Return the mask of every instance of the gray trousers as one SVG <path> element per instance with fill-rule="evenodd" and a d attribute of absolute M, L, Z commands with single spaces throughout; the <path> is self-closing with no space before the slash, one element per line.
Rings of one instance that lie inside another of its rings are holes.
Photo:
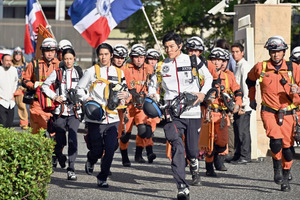
<path fill-rule="evenodd" d="M 75 170 L 74 166 L 78 151 L 77 133 L 80 122 L 74 115 L 72 116 L 62 116 L 58 118 L 56 117 L 58 116 L 54 116 L 54 120 L 53 125 L 56 133 L 55 137 L 56 143 L 54 150 L 54 154 L 59 158 L 62 154 L 62 149 L 63 151 L 64 146 L 66 146 L 66 132 L 68 129 L 68 165 L 69 163 L 68 171 L 69 169 L 73 171 Z"/>
<path fill-rule="evenodd" d="M 251 144 L 250 125 L 250 121 L 251 111 L 248 111 L 243 115 L 234 114 L 234 124 L 233 122 L 235 137 L 235 152 L 234 157 L 237 158 L 244 159 L 248 161 L 252 160 L 251 159 Z"/>

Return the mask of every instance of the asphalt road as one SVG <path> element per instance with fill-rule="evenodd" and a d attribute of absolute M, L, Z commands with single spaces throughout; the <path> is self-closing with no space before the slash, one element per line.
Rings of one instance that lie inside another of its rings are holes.
<path fill-rule="evenodd" d="M 123 167 L 121 161 L 121 156 L 119 150 L 116 151 L 111 170 L 113 175 L 108 178 L 109 188 L 103 189 L 98 187 L 96 183 L 96 176 L 100 169 L 99 162 L 95 165 L 94 173 L 91 175 L 87 175 L 84 170 L 84 166 L 86 159 L 87 148 L 83 139 L 83 134 L 78 134 L 79 144 L 79 153 L 75 165 L 77 177 L 77 181 L 71 181 L 67 180 L 66 169 L 56 168 L 53 173 L 51 182 L 48 191 L 48 200 L 72 199 L 77 200 L 92 200 L 99 199 L 126 200 L 167 199 L 175 199 L 177 192 L 176 185 L 173 179 L 169 160 L 165 154 L 165 144 L 161 143 L 163 135 L 162 130 L 158 128 L 158 134 L 155 136 L 160 139 L 155 144 L 154 151 L 157 155 L 157 159 L 151 164 L 139 164 L 134 162 L 134 154 L 135 144 L 134 140 L 130 140 L 129 151 L 129 157 L 133 165 L 128 168 Z M 225 164 L 228 168 L 227 172 L 217 172 L 218 178 L 213 178 L 205 177 L 205 163 L 201 160 L 201 174 L 202 186 L 190 186 L 191 194 L 190 199 L 211 199 L 215 200 L 220 199 L 224 200 L 229 199 L 262 199 L 266 200 L 283 199 L 300 199 L 300 161 L 299 163 L 300 148 L 296 148 L 296 158 L 292 169 L 293 179 L 290 183 L 292 188 L 291 192 L 280 192 L 280 185 L 276 185 L 273 181 L 273 170 L 271 157 L 266 157 L 263 162 L 254 162 L 244 165 L 239 165 Z M 188 167 L 186 168 L 187 176 L 187 180 L 191 183 L 191 178 Z M 146 155 L 144 151 L 144 159 Z"/>

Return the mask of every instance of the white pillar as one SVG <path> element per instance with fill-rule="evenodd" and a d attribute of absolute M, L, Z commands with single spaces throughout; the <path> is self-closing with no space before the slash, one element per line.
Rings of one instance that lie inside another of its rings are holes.
<path fill-rule="evenodd" d="M 64 21 L 65 19 L 65 0 L 56 0 L 56 6 L 55 15 L 56 15 L 55 19 L 59 21 Z"/>

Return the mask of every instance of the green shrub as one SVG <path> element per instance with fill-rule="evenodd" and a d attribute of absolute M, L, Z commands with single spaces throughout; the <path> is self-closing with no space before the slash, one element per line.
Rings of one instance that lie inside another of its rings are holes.
<path fill-rule="evenodd" d="M 43 132 L 34 135 L 29 132 L 17 132 L 13 129 L 9 129 L 0 127 L 0 199 L 45 199 L 47 196 L 47 186 L 51 179 L 50 175 L 52 174 L 52 157 L 54 145 L 54 141 L 43 136 Z"/>

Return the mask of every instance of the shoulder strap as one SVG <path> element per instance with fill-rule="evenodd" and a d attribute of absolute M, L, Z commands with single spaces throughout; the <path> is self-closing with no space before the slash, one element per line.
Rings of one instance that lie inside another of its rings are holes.
<path fill-rule="evenodd" d="M 296 83 L 295 82 L 293 75 L 293 65 L 292 61 L 286 61 L 286 62 L 288 69 L 288 75 L 290 79 L 292 84 Z"/>
<path fill-rule="evenodd" d="M 100 66 L 97 64 L 94 65 L 95 69 L 96 77 L 97 78 L 91 85 L 89 89 L 90 93 L 92 89 L 94 89 L 98 81 L 101 81 L 107 84 L 108 86 L 110 82 L 107 80 L 100 77 Z"/>
<path fill-rule="evenodd" d="M 203 64 L 202 65 L 205 64 L 207 68 L 208 66 L 206 58 L 201 55 L 199 57 Z M 201 66 L 201 67 L 202 67 L 203 66 Z"/>
<path fill-rule="evenodd" d="M 33 70 L 34 73 L 36 78 L 36 81 L 39 81 L 39 60 L 32 60 Z"/>
<path fill-rule="evenodd" d="M 259 80 L 259 82 L 262 82 L 263 78 L 265 75 L 267 63 L 267 61 L 263 61 L 263 65 Z"/>
<path fill-rule="evenodd" d="M 74 67 L 78 73 L 79 77 L 79 79 L 83 76 L 83 72 L 81 67 L 76 65 L 75 67 L 74 65 Z"/>
<path fill-rule="evenodd" d="M 201 90 L 201 86 L 203 81 L 202 82 L 203 77 L 201 77 L 198 71 L 203 65 L 203 64 L 202 60 L 198 66 L 197 63 L 197 59 L 196 55 L 191 55 L 193 56 L 189 56 L 190 58 L 192 69 L 193 76 L 197 75 L 196 76 L 199 84 L 199 91 Z"/>
<path fill-rule="evenodd" d="M 118 81 L 120 84 L 121 82 L 121 80 L 122 76 L 121 78 L 122 73 L 121 75 L 121 69 L 117 67 L 115 67 L 116 71 L 117 71 Z"/>
<path fill-rule="evenodd" d="M 59 91 L 59 95 L 63 94 L 62 93 L 61 87 L 62 77 L 63 72 L 61 68 L 58 68 L 54 71 L 56 71 L 56 76 L 55 85 L 55 89 L 57 89 L 58 87 Z"/>

